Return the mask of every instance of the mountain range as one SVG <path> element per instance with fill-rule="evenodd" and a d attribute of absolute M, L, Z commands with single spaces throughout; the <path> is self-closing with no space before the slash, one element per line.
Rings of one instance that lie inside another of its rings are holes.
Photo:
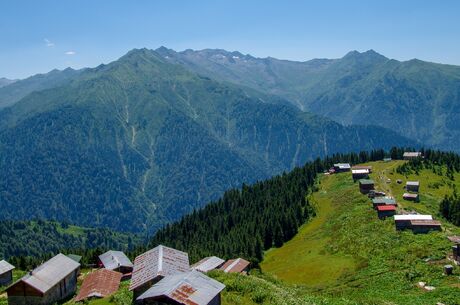
<path fill-rule="evenodd" d="M 117 61 L 91 69 L 55 71 L 14 83 L 1 89 L 22 88 L 21 94 L 5 101 L 9 106 L 0 111 L 0 193 L 1 219 L 25 220 L 38 218 L 65 221 L 82 226 L 105 227 L 126 231 L 152 231 L 220 196 L 225 190 L 272 176 L 316 158 L 334 153 L 365 150 L 395 146 L 415 146 L 419 143 L 382 127 L 353 125 L 344 126 L 329 119 L 299 110 L 289 100 L 278 95 L 198 73 L 185 65 L 172 62 L 160 51 L 140 49 L 131 51 Z"/>
<path fill-rule="evenodd" d="M 426 62 L 415 59 L 403 62 L 387 58 L 372 50 L 361 53 L 354 50 L 339 59 L 316 59 L 304 62 L 289 61 L 272 58 L 257 58 L 237 52 L 228 52 L 224 50 L 207 49 L 199 51 L 187 50 L 179 53 L 161 46 L 157 51 L 168 61 L 181 64 L 200 74 L 279 96 L 288 100 L 299 109 L 327 117 L 345 125 L 355 124 L 380 126 L 393 130 L 406 137 L 440 149 L 460 151 L 460 144 L 457 140 L 460 134 L 460 67 Z"/>

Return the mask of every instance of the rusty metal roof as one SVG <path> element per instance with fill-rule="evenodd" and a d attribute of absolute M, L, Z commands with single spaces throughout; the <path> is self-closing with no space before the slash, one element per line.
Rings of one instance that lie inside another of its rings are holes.
<path fill-rule="evenodd" d="M 110 270 L 114 270 L 120 267 L 133 267 L 133 265 L 129 258 L 121 251 L 115 251 L 111 250 L 104 253 L 99 256 L 99 259 L 106 269 Z"/>
<path fill-rule="evenodd" d="M 228 273 L 237 272 L 241 272 L 245 270 L 250 264 L 250 262 L 245 260 L 241 258 L 236 258 L 238 259 L 232 259 L 227 261 L 220 269 Z"/>
<path fill-rule="evenodd" d="M 39 291 L 45 293 L 54 286 L 70 274 L 80 267 L 80 264 L 63 254 L 58 254 L 26 275 L 19 280 L 33 287 Z"/>
<path fill-rule="evenodd" d="M 190 267 L 188 255 L 187 253 L 171 248 L 160 245 L 140 255 L 135 259 L 130 288 L 132 290 L 156 278 L 175 274 L 181 272 L 185 272 L 190 271 Z"/>
<path fill-rule="evenodd" d="M 412 220 L 410 221 L 412 226 L 427 226 L 440 227 L 441 225 L 442 224 L 438 221 L 434 220 Z"/>
<path fill-rule="evenodd" d="M 211 256 L 213 257 L 207 257 L 201 260 L 192 266 L 192 269 L 197 270 L 203 272 L 207 272 L 218 268 L 225 263 L 225 260 L 215 256 Z"/>
<path fill-rule="evenodd" d="M 75 301 L 79 302 L 86 299 L 94 297 L 101 298 L 108 296 L 114 293 L 118 290 L 122 276 L 122 273 L 110 270 L 104 269 L 100 269 L 96 271 L 89 274 L 84 280 Z"/>
<path fill-rule="evenodd" d="M 1 260 L 0 263 L 0 275 L 10 271 L 16 268 L 5 260 Z"/>
<path fill-rule="evenodd" d="M 225 285 L 195 270 L 168 276 L 164 278 L 137 298 L 137 301 L 148 299 L 153 300 L 162 300 L 165 298 L 169 299 L 178 304 L 189 305 L 206 305 L 218 295 L 225 287 Z"/>

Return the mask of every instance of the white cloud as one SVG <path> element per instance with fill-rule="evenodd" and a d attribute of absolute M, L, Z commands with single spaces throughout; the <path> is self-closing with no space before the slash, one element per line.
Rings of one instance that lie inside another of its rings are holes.
<path fill-rule="evenodd" d="M 45 38 L 44 41 L 47 47 L 53 47 L 56 45 L 48 39 Z"/>
<path fill-rule="evenodd" d="M 64 55 L 74 55 L 77 53 L 74 51 L 68 51 L 64 53 L 66 54 Z"/>

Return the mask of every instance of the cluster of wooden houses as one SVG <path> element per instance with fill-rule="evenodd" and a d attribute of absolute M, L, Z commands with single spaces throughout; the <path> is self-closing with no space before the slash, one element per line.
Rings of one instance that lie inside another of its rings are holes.
<path fill-rule="evenodd" d="M 372 173 L 372 166 L 352 166 L 347 163 L 337 163 L 330 169 L 329 173 L 351 172 L 354 181 L 358 181 L 359 189 L 362 194 L 366 194 L 371 198 L 373 207 L 376 210 L 378 218 L 383 219 L 394 216 L 395 226 L 397 230 L 402 230 L 409 229 L 416 233 L 425 233 L 434 230 L 441 230 L 441 223 L 433 219 L 432 215 L 406 214 L 397 215 L 397 202 L 393 197 L 385 196 L 386 194 L 375 189 L 375 182 L 369 178 L 369 174 Z M 405 192 L 402 199 L 419 202 L 420 181 L 407 181 L 405 187 Z M 409 160 L 423 157 L 420 152 L 407 152 L 403 154 L 405 160 Z"/>
<path fill-rule="evenodd" d="M 205 258 L 194 265 L 190 265 L 188 253 L 160 245 L 136 257 L 134 263 L 121 251 L 109 251 L 99 256 L 98 269 L 85 277 L 75 300 L 79 302 L 94 298 L 104 298 L 118 291 L 121 281 L 131 280 L 129 289 L 133 292 L 134 303 L 139 304 L 151 304 L 218 305 L 222 303 L 220 295 L 225 285 L 207 276 L 206 272 L 217 269 L 227 272 L 247 273 L 250 263 L 241 258 L 226 261 L 215 256 Z M 0 261 L 0 285 L 11 285 L 6 289 L 9 305 L 41 305 L 58 303 L 69 298 L 74 295 L 77 289 L 77 279 L 80 274 L 80 257 L 76 256 L 58 254 L 38 267 L 28 273 L 12 285 L 12 270 L 15 268 L 5 261 Z"/>

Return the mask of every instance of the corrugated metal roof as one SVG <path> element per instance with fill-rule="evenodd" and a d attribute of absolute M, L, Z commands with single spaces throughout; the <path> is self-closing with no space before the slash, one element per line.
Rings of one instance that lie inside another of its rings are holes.
<path fill-rule="evenodd" d="M 100 255 L 99 258 L 102 263 L 106 269 L 110 270 L 114 270 L 120 267 L 133 267 L 133 265 L 129 258 L 121 251 L 116 251 L 110 250 Z"/>
<path fill-rule="evenodd" d="M 211 256 L 213 257 L 207 257 L 201 260 L 192 266 L 192 269 L 197 270 L 203 272 L 207 272 L 218 268 L 225 263 L 225 260 L 215 256 Z"/>
<path fill-rule="evenodd" d="M 372 200 L 373 204 L 376 205 L 382 205 L 380 204 L 389 205 L 395 205 L 396 203 L 395 199 L 391 197 L 378 197 L 373 199 Z"/>
<path fill-rule="evenodd" d="M 380 211 L 395 211 L 396 209 L 397 208 L 393 205 L 384 205 L 380 206 L 377 206 L 377 210 Z"/>
<path fill-rule="evenodd" d="M 406 215 L 395 215 L 394 217 L 395 221 L 420 220 L 433 220 L 432 215 L 426 215 L 412 214 L 408 214 Z"/>
<path fill-rule="evenodd" d="M 136 299 L 138 300 L 163 298 L 166 297 L 179 304 L 190 305 L 206 305 L 220 293 L 225 287 L 225 285 L 195 270 L 168 276 L 164 278 Z"/>
<path fill-rule="evenodd" d="M 136 257 L 134 264 L 130 288 L 132 290 L 160 276 L 162 277 L 182 272 L 190 271 L 190 267 L 188 255 L 187 253 L 171 248 L 160 245 Z"/>
<path fill-rule="evenodd" d="M 370 173 L 369 169 L 352 169 L 352 174 L 368 174 Z"/>
<path fill-rule="evenodd" d="M 16 268 L 15 267 L 6 261 L 5 260 L 1 260 L 0 263 L 0 274 L 3 274 L 12 270 Z"/>
<path fill-rule="evenodd" d="M 29 285 L 33 287 L 42 293 L 46 293 L 50 289 L 74 271 L 80 267 L 80 264 L 63 254 L 58 254 L 23 277 L 20 281 L 24 282 Z"/>
<path fill-rule="evenodd" d="M 439 221 L 433 220 L 411 220 L 411 225 L 414 226 L 433 226 L 437 227 L 441 226 L 441 223 Z"/>
<path fill-rule="evenodd" d="M 337 167 L 341 169 L 350 169 L 351 167 L 349 163 L 338 163 L 333 165 L 335 166 L 333 167 Z"/>
<path fill-rule="evenodd" d="M 374 184 L 374 181 L 370 179 L 363 179 L 359 180 L 360 185 L 361 184 L 364 185 Z"/>
<path fill-rule="evenodd" d="M 404 152 L 403 157 L 419 157 L 421 156 L 421 152 Z"/>
<path fill-rule="evenodd" d="M 84 280 L 81 287 L 79 292 L 75 300 L 78 302 L 88 298 L 95 297 L 102 298 L 110 295 L 114 293 L 118 290 L 122 276 L 122 273 L 110 270 L 104 269 L 100 269 L 96 271 L 89 274 Z"/>
<path fill-rule="evenodd" d="M 241 258 L 236 259 L 228 260 L 220 269 L 228 273 L 237 272 L 241 272 L 249 266 L 250 262 L 247 261 Z"/>
<path fill-rule="evenodd" d="M 403 198 L 416 198 L 420 195 L 416 194 L 408 193 L 404 193 L 403 196 Z"/>

